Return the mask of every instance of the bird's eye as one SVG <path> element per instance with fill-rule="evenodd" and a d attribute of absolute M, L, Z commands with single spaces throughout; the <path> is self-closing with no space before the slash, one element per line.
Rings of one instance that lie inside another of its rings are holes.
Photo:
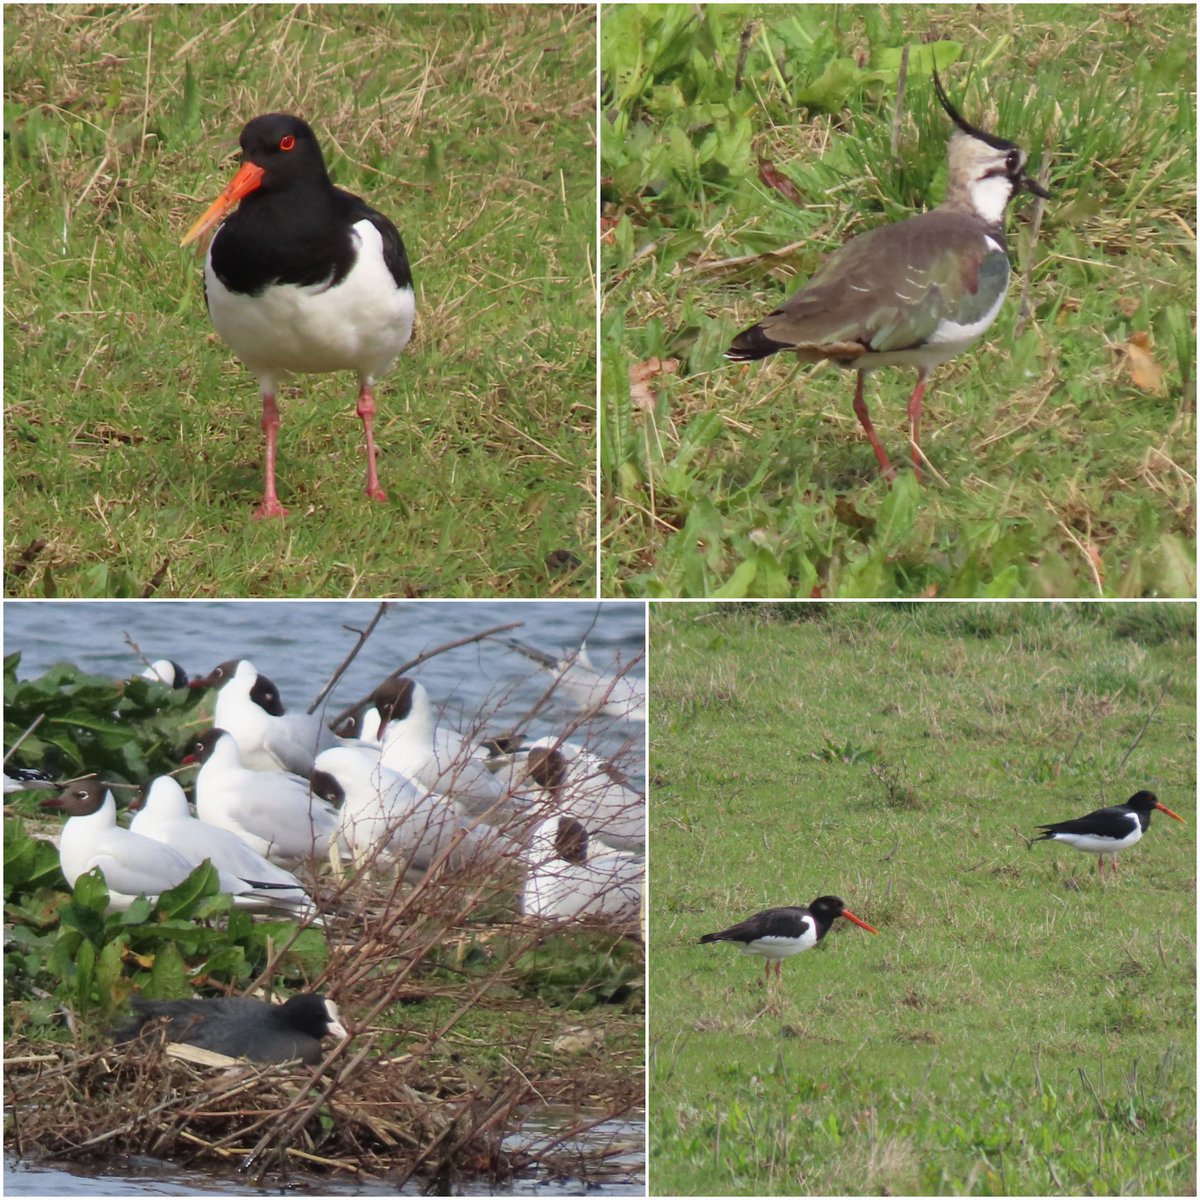
<path fill-rule="evenodd" d="M 1006 157 L 1006 168 L 1009 174 L 1014 174 L 1021 169 L 1021 155 L 1019 149 L 1014 149 L 1009 151 Z"/>
<path fill-rule="evenodd" d="M 295 147 L 295 137 L 289 134 L 284 136 L 279 143 L 279 147 L 281 151 L 289 151 Z M 1011 162 L 1011 154 L 1010 159 Z"/>

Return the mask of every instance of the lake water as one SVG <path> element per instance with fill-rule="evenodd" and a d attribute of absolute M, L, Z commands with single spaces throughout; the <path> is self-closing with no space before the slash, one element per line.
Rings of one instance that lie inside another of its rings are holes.
<path fill-rule="evenodd" d="M 278 685 L 286 709 L 305 710 L 352 648 L 380 606 L 377 601 L 28 601 L 4 602 L 4 655 L 21 651 L 19 678 L 38 676 L 56 662 L 67 661 L 88 672 L 123 677 L 140 672 L 144 664 L 126 642 L 127 634 L 147 660 L 174 659 L 192 676 L 205 674 L 224 660 L 245 657 Z M 367 695 L 383 677 L 423 651 L 499 624 L 522 623 L 506 635 L 557 656 L 584 643 L 596 668 L 614 671 L 644 654 L 645 609 L 640 602 L 492 601 L 394 601 L 327 703 L 328 717 Z M 501 641 L 488 639 L 441 654 L 413 670 L 449 723 L 464 731 L 480 723 L 494 733 L 512 727 L 541 697 L 550 676 Z M 641 724 L 600 717 L 589 725 L 587 741 L 599 753 L 616 754 L 644 736 Z M 527 729 L 532 736 L 556 735 L 577 713 L 564 698 L 553 701 Z M 645 657 L 631 669 L 631 676 L 645 680 Z M 638 762 L 621 764 L 637 773 Z"/>
<path fill-rule="evenodd" d="M 309 1178 L 294 1172 L 288 1187 L 252 1186 L 235 1172 L 209 1173 L 195 1169 L 182 1170 L 165 1161 L 144 1158 L 124 1161 L 116 1167 L 77 1163 L 31 1165 L 7 1155 L 4 1162 L 3 1195 L 12 1196 L 132 1197 L 273 1194 L 328 1196 L 421 1196 L 420 1182 L 412 1181 L 401 1192 L 381 1181 L 356 1181 L 342 1176 Z M 460 1195 L 552 1196 L 589 1196 L 598 1197 L 643 1196 L 646 1192 L 644 1157 L 640 1151 L 609 1160 L 609 1173 L 601 1181 L 542 1176 L 536 1172 L 515 1179 L 491 1192 L 464 1183 Z M 641 1120 L 609 1120 L 590 1131 L 587 1144 L 595 1149 L 617 1144 L 644 1144 L 644 1125 Z M 523 1132 L 507 1139 L 516 1146 L 552 1133 L 563 1122 L 579 1116 L 549 1112 L 528 1122 Z"/>

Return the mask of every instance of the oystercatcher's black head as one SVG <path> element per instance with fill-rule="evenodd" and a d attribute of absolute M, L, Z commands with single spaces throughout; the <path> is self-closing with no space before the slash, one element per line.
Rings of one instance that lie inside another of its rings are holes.
<path fill-rule="evenodd" d="M 1161 811 L 1182 823 L 1187 823 L 1184 819 L 1159 802 L 1157 796 L 1152 792 L 1142 789 L 1129 799 L 1124 806 L 1148 818 L 1150 813 L 1155 810 Z"/>
<path fill-rule="evenodd" d="M 242 130 L 239 140 L 243 156 L 243 165 L 249 163 L 262 169 L 263 175 L 255 190 L 266 192 L 285 188 L 297 182 L 329 181 L 321 149 L 310 126 L 300 118 L 287 114 L 273 113 L 253 118 Z"/>
<path fill-rule="evenodd" d="M 275 194 L 302 185 L 315 185 L 323 189 L 332 189 L 319 145 L 310 126 L 300 118 L 287 114 L 273 113 L 254 118 L 244 126 L 239 138 L 243 159 L 241 167 L 224 190 L 187 233 L 180 244 L 186 246 L 216 225 L 243 199 L 257 192 L 263 195 Z"/>
<path fill-rule="evenodd" d="M 834 896 L 820 896 L 807 907 L 817 921 L 823 932 L 838 918 L 842 917 L 874 934 L 876 930 L 868 924 L 850 912 L 841 898 Z"/>

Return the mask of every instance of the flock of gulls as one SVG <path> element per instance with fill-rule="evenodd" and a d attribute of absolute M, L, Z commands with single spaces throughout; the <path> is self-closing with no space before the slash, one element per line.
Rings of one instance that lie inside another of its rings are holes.
<path fill-rule="evenodd" d="M 520 911 L 526 921 L 618 924 L 638 920 L 642 908 L 646 811 L 644 794 L 623 770 L 575 739 L 598 717 L 625 729 L 640 761 L 646 706 L 644 682 L 627 673 L 607 674 L 596 669 L 584 648 L 562 660 L 511 639 L 508 644 L 553 674 L 553 693 L 577 710 L 562 735 L 528 739 L 519 732 L 481 739 L 439 721 L 433 700 L 421 681 L 406 675 L 387 676 L 335 732 L 314 715 L 285 710 L 276 685 L 247 658 L 227 661 L 193 680 L 172 660 L 159 660 L 143 674 L 169 687 L 215 688 L 213 727 L 191 738 L 180 764 L 197 766 L 192 801 L 174 775 L 161 775 L 144 788 L 127 828 L 120 823 L 112 789 L 94 776 L 70 782 L 41 806 L 67 815 L 59 840 L 59 860 L 68 885 L 98 868 L 107 886 L 111 911 L 125 910 L 141 895 L 153 900 L 209 861 L 236 908 L 323 925 L 325 915 L 309 882 L 327 862 L 417 882 L 427 874 L 520 869 Z M 260 1061 L 320 1061 L 320 1037 L 347 1034 L 334 1002 L 303 992 L 279 1007 L 244 997 L 157 1002 L 136 997 L 134 1022 L 117 1032 L 119 1042 L 135 1035 L 146 1021 L 166 1018 L 170 1039 Z M 58 786 L 39 772 L 5 766 L 5 791 Z"/>

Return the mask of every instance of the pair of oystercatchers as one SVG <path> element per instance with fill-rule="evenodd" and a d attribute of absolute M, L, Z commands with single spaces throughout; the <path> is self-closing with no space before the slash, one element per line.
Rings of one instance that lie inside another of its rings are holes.
<path fill-rule="evenodd" d="M 807 907 L 780 907 L 767 909 L 722 931 L 703 935 L 698 943 L 730 942 L 736 944 L 743 953 L 763 958 L 765 974 L 769 985 L 772 962 L 777 980 L 781 977 L 782 960 L 817 946 L 840 916 L 875 935 L 878 931 L 848 910 L 843 900 L 835 896 L 820 896 Z M 1102 877 L 1103 856 L 1109 856 L 1112 872 L 1116 872 L 1116 855 L 1138 842 L 1149 827 L 1152 812 L 1157 810 L 1182 823 L 1184 819 L 1161 803 L 1153 792 L 1141 790 L 1124 804 L 1096 810 L 1081 818 L 1038 826 L 1044 831 L 1036 840 L 1057 840 L 1081 851 L 1098 855 L 1097 866 Z"/>
<path fill-rule="evenodd" d="M 241 131 L 242 164 L 228 186 L 182 239 L 185 246 L 219 223 L 205 260 L 205 294 L 216 331 L 259 381 L 266 448 L 264 497 L 254 514 L 257 519 L 287 515 L 276 493 L 275 470 L 280 419 L 276 399 L 279 383 L 292 373 L 315 374 L 354 369 L 359 381 L 357 413 L 363 424 L 367 458 L 366 495 L 374 501 L 387 500 L 376 471 L 374 379 L 390 368 L 411 338 L 414 316 L 413 282 L 404 245 L 394 224 L 358 197 L 332 185 L 313 129 L 297 116 L 275 113 L 253 118 Z"/>

